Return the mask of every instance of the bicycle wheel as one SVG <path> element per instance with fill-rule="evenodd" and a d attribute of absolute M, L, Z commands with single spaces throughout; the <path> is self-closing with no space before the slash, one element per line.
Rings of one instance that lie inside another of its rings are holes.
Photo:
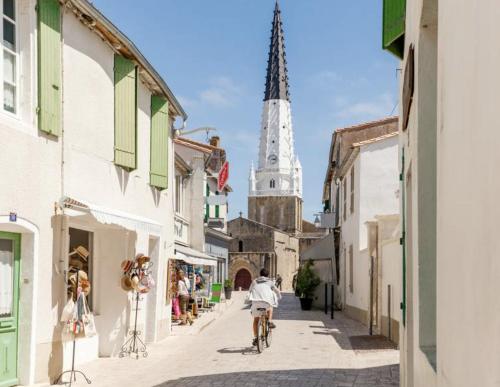
<path fill-rule="evenodd" d="M 262 353 L 264 351 L 265 333 L 264 324 L 261 322 L 263 322 L 263 318 L 261 317 L 259 320 L 257 332 L 257 349 L 259 353 Z"/>
<path fill-rule="evenodd" d="M 271 346 L 272 338 L 272 330 L 270 326 L 269 325 L 269 320 L 266 319 L 266 328 L 265 343 L 268 348 Z"/>

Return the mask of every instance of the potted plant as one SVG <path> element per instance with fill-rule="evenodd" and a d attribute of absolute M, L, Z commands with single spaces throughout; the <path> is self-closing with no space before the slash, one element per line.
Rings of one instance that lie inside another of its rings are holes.
<path fill-rule="evenodd" d="M 302 310 L 311 310 L 312 306 L 313 299 L 314 293 L 316 289 L 319 285 L 321 281 L 319 277 L 313 269 L 314 263 L 310 259 L 299 269 L 297 277 L 296 289 L 299 296 Z"/>
<path fill-rule="evenodd" d="M 224 282 L 224 288 L 225 296 L 226 300 L 227 300 L 231 299 L 233 287 L 233 283 L 231 279 L 226 279 Z"/>

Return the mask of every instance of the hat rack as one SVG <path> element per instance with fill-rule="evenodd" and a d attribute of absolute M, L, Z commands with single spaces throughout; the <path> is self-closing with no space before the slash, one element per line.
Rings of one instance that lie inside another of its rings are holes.
<path fill-rule="evenodd" d="M 87 384 L 91 384 L 91 380 L 80 370 L 75 370 L 75 364 L 76 342 L 76 338 L 74 333 L 73 336 L 72 359 L 72 365 L 70 370 L 64 371 L 60 374 L 56 380 L 55 384 L 61 384 L 62 378 L 65 374 L 70 374 L 69 382 L 63 384 L 69 384 L 69 387 L 71 387 L 73 382 L 76 382 L 76 377 L 78 373 L 86 380 Z M 79 274 L 80 270 L 78 268 L 76 271 L 76 280 L 75 284 L 76 288 L 73 294 L 77 293 L 77 290 L 79 282 Z"/>
<path fill-rule="evenodd" d="M 148 357 L 147 346 L 141 338 L 142 332 L 137 329 L 139 306 L 139 301 L 142 301 L 141 292 L 136 289 L 134 291 L 135 308 L 134 323 L 134 328 L 128 332 L 129 337 L 122 346 L 119 356 L 121 358 L 128 356 L 135 356 L 137 360 L 141 357 Z M 132 276 L 136 275 L 140 278 L 147 276 L 152 275 L 151 270 L 153 262 L 149 261 L 139 266 L 130 269 L 130 275 Z"/>

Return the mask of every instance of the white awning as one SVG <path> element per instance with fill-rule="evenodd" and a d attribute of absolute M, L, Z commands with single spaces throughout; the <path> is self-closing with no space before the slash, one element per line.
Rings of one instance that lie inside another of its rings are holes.
<path fill-rule="evenodd" d="M 177 244 L 175 244 L 176 258 L 182 260 L 186 262 L 194 265 L 207 266 L 217 266 L 217 262 L 218 262 L 217 258 L 208 255 L 191 248 Z"/>
<path fill-rule="evenodd" d="M 106 224 L 112 224 L 117 225 L 132 231 L 141 231 L 150 234 L 160 236 L 162 229 L 162 224 L 159 223 L 147 218 L 131 214 L 117 210 L 111 209 L 66 197 L 61 199 L 61 206 L 66 209 L 68 208 L 86 213 L 90 213 L 99 223 Z"/>

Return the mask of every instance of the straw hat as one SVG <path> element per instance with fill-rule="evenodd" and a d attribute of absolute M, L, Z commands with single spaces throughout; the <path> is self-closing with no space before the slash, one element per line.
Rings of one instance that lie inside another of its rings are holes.
<path fill-rule="evenodd" d="M 126 275 L 123 275 L 121 279 L 121 286 L 124 291 L 128 292 L 133 290 L 132 283 L 132 281 L 130 277 Z"/>
<path fill-rule="evenodd" d="M 75 288 L 79 286 L 81 287 L 86 296 L 89 292 L 90 294 L 91 286 L 91 285 L 86 272 L 82 270 L 78 270 L 78 284 L 76 283 L 77 281 L 77 273 L 75 273 L 71 274 L 68 280 L 68 282 L 73 286 L 71 287 Z"/>
<path fill-rule="evenodd" d="M 79 245 L 81 246 L 76 247 L 71 254 L 71 255 L 76 254 L 86 262 L 90 254 L 88 250 L 83 246 Z"/>
<path fill-rule="evenodd" d="M 141 267 L 146 263 L 150 262 L 150 257 L 139 254 L 136 258 L 137 263 L 139 268 L 143 268 Z"/>
<path fill-rule="evenodd" d="M 131 285 L 134 290 L 138 291 L 140 290 L 139 287 L 140 280 L 138 276 L 136 275 L 135 275 L 131 277 Z"/>
<path fill-rule="evenodd" d="M 130 260 L 123 260 L 121 264 L 121 268 L 124 273 L 128 273 L 132 268 L 134 264 L 134 262 Z"/>
<path fill-rule="evenodd" d="M 80 270 L 84 269 L 83 268 L 83 264 L 82 261 L 76 258 L 72 258 L 69 262 L 69 266 L 70 266 L 75 269 Z"/>

